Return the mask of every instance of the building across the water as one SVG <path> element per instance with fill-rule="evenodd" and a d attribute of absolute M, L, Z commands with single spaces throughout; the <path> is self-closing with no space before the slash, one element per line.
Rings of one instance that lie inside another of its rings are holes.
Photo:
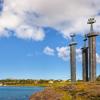
<path fill-rule="evenodd" d="M 0 83 L 0 86 L 3 86 L 3 83 Z"/>

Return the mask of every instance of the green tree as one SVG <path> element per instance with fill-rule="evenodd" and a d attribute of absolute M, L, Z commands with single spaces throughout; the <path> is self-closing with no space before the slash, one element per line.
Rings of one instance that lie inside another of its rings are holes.
<path fill-rule="evenodd" d="M 100 81 L 100 75 L 99 75 L 96 80 L 99 81 Z"/>

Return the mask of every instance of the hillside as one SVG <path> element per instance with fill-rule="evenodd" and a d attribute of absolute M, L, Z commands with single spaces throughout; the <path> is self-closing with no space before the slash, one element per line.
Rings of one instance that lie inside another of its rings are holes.
<path fill-rule="evenodd" d="M 69 84 L 62 86 L 55 86 L 47 87 L 44 91 L 40 92 L 37 93 L 32 95 L 30 98 L 30 100 L 100 100 L 100 83 L 77 83 L 75 84 Z"/>

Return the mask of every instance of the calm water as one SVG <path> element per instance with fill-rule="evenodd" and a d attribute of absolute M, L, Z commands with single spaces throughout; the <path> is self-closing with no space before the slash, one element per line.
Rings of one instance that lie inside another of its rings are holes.
<path fill-rule="evenodd" d="M 45 88 L 39 87 L 0 87 L 0 100 L 29 100 L 29 98 L 32 94 L 42 90 Z"/>

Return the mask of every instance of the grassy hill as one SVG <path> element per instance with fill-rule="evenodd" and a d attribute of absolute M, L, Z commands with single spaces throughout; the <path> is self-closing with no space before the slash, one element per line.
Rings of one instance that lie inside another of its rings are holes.
<path fill-rule="evenodd" d="M 32 95 L 30 98 L 30 100 L 100 100 L 100 82 L 96 83 L 78 83 L 80 82 L 73 84 L 69 83 L 65 85 L 63 83 L 62 86 L 58 83 L 59 84 L 52 84 L 52 86 L 47 87 L 44 91 L 40 92 L 37 93 Z"/>

